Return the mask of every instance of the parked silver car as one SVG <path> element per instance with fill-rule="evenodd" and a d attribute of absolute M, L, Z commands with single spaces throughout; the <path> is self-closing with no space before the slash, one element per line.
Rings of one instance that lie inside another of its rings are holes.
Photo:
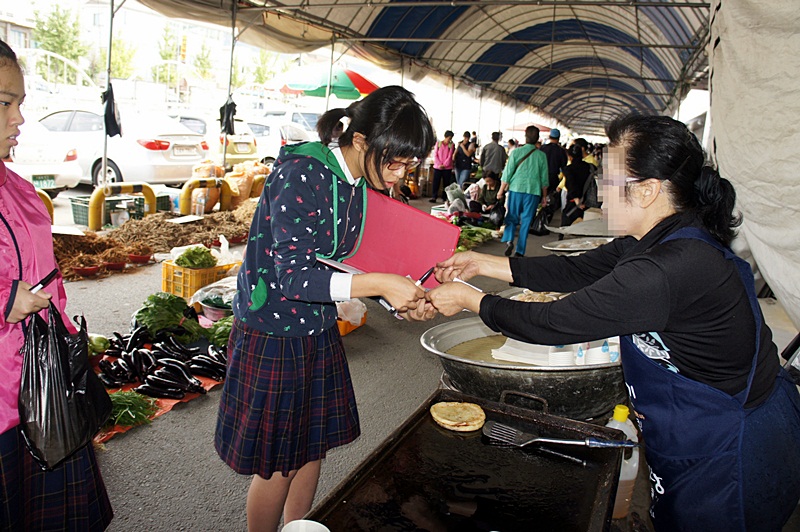
<path fill-rule="evenodd" d="M 202 135 L 193 132 L 174 119 L 162 114 L 128 110 L 121 113 L 122 136 L 108 137 L 107 160 L 107 179 L 112 182 L 135 181 L 158 184 L 177 185 L 185 183 L 192 176 L 192 167 L 207 158 L 208 146 Z M 78 161 L 82 169 L 82 181 L 96 185 L 102 170 L 104 116 L 90 111 L 72 109 L 54 112 L 39 120 L 46 128 L 65 139 L 69 139 L 78 146 Z"/>
<path fill-rule="evenodd" d="M 258 156 L 260 162 L 271 167 L 278 155 L 281 147 L 290 144 L 294 144 L 310 140 L 310 135 L 303 129 L 295 124 L 281 123 L 267 119 L 247 118 L 245 121 L 257 140 Z"/>
<path fill-rule="evenodd" d="M 51 198 L 55 198 L 59 192 L 77 186 L 81 178 L 82 170 L 77 160 L 78 154 L 75 145 L 51 132 L 37 121 L 28 121 L 20 126 L 19 145 L 14 148 L 9 158 L 5 161 L 7 167 L 25 179 L 31 182 L 38 188 L 45 191 Z"/>

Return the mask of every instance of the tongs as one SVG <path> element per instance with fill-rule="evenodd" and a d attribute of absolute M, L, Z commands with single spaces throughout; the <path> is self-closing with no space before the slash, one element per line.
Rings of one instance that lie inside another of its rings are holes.
<path fill-rule="evenodd" d="M 483 434 L 492 439 L 518 447 L 523 447 L 535 443 L 543 443 L 585 446 L 593 448 L 631 448 L 638 447 L 639 444 L 630 440 L 605 440 L 591 437 L 587 437 L 583 439 L 567 439 L 543 437 L 528 433 L 504 424 L 493 421 L 487 421 L 483 427 Z"/>

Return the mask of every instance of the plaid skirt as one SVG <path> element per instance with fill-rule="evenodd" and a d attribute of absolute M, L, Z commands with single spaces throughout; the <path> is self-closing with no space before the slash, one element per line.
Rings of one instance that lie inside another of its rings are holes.
<path fill-rule="evenodd" d="M 0 478 L 2 482 L 0 489 L 0 531 L 103 531 L 112 520 L 113 512 L 97 462 L 92 444 L 87 445 L 51 471 L 44 472 L 33 459 L 25 445 L 18 426 L 0 435 Z"/>
<path fill-rule="evenodd" d="M 238 473 L 269 478 L 276 470 L 285 475 L 307 463 L 324 458 L 329 449 L 349 443 L 361 435 L 354 393 L 339 331 L 336 325 L 316 336 L 294 338 L 273 336 L 254 329 L 235 319 L 229 342 L 229 362 L 221 399 L 215 438 L 215 447 L 222 460 Z"/>

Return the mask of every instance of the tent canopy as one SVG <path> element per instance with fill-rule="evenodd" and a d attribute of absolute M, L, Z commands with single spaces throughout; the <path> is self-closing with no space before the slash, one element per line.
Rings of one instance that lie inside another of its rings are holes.
<path fill-rule="evenodd" d="M 611 118 L 631 111 L 672 114 L 689 88 L 705 84 L 708 63 L 703 53 L 708 41 L 709 3 L 690 0 L 654 1 L 574 0 L 397 0 L 365 2 L 361 0 L 288 0 L 283 2 L 260 0 L 139 0 L 144 4 L 168 16 L 230 25 L 235 2 L 237 25 L 242 41 L 283 52 L 303 52 L 340 42 L 387 68 L 424 66 L 539 109 L 568 127 L 584 134 L 603 134 L 603 125 Z"/>

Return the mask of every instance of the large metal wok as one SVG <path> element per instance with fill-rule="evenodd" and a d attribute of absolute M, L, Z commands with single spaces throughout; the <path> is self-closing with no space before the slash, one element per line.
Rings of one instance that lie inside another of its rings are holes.
<path fill-rule="evenodd" d="M 504 390 L 513 390 L 535 395 L 547 401 L 550 414 L 583 420 L 595 418 L 608 414 L 616 404 L 624 403 L 627 399 L 620 363 L 564 367 L 517 364 L 492 359 L 490 354 L 479 354 L 475 356 L 460 356 L 447 353 L 454 347 L 470 340 L 498 335 L 485 325 L 479 317 L 451 321 L 431 328 L 421 336 L 421 345 L 438 356 L 445 373 L 445 384 L 467 394 L 496 401 Z"/>
<path fill-rule="evenodd" d="M 592 449 L 585 447 L 552 447 L 548 450 L 535 446 L 520 448 L 496 445 L 479 431 L 464 433 L 453 432 L 439 427 L 429 414 L 430 406 L 439 401 L 464 401 L 477 403 L 484 409 L 487 419 L 541 435 L 570 438 L 594 437 L 621 440 L 624 435 L 619 431 L 468 396 L 456 391 L 439 389 L 423 405 L 306 517 L 326 524 L 331 531 L 398 531 L 419 530 L 442 531 L 556 531 L 560 532 L 609 530 L 622 452 L 618 449 Z"/>

